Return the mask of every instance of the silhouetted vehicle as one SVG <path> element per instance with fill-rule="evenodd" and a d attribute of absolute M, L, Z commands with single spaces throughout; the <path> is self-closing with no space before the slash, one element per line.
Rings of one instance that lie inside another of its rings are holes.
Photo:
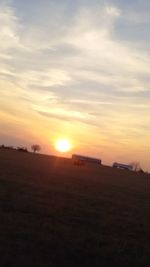
<path fill-rule="evenodd" d="M 101 164 L 101 160 L 96 158 L 85 156 L 80 155 L 76 154 L 73 154 L 72 157 L 72 159 L 74 163 L 74 165 L 84 165 L 86 163 L 95 163 L 100 165 Z"/>
<path fill-rule="evenodd" d="M 132 165 L 129 165 L 115 162 L 113 163 L 113 167 L 121 169 L 124 169 L 132 171 L 133 169 Z"/>

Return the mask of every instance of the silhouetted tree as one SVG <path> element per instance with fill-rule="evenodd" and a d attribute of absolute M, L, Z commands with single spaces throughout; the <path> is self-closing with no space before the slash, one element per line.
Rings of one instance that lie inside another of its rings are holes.
<path fill-rule="evenodd" d="M 140 172 L 138 171 L 142 170 L 141 165 L 140 167 L 140 162 L 136 161 L 132 161 L 134 162 L 130 163 L 131 167 L 132 165 L 133 171 Z"/>
<path fill-rule="evenodd" d="M 137 171 L 140 173 L 145 173 L 143 169 L 141 168 Z"/>
<path fill-rule="evenodd" d="M 0 147 L 1 148 L 5 148 L 4 144 L 3 143 Z"/>
<path fill-rule="evenodd" d="M 31 150 L 32 149 L 34 153 L 40 151 L 41 149 L 41 148 L 38 144 L 34 144 L 31 146 Z"/>

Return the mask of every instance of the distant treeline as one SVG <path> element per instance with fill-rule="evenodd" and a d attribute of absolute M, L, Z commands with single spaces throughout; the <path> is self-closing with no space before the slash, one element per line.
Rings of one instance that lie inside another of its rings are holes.
<path fill-rule="evenodd" d="M 7 146 L 2 144 L 0 147 L 0 149 L 4 149 L 17 150 L 23 152 L 28 152 L 28 149 L 25 147 L 19 147 L 15 148 L 12 146 Z"/>
<path fill-rule="evenodd" d="M 22 146 L 20 147 L 15 148 L 12 146 L 7 146 L 3 144 L 1 146 L 0 144 L 0 149 L 4 149 L 17 150 L 23 152 L 29 152 L 27 148 L 27 147 Z M 40 151 L 41 149 L 40 145 L 36 144 L 33 144 L 31 147 L 31 149 L 34 153 Z"/>

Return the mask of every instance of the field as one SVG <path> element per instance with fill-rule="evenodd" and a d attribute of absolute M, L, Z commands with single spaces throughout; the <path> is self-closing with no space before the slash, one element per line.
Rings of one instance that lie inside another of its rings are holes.
<path fill-rule="evenodd" d="M 109 167 L 90 164 L 83 166 L 73 166 L 71 159 L 59 158 L 50 156 L 27 153 L 4 149 L 0 149 L 0 267 L 28 267 L 32 266 L 39 267 L 64 266 L 75 267 L 114 266 L 123 267 L 131 266 L 139 267 L 150 266 L 150 175 L 131 172 L 126 170 L 119 170 Z"/>

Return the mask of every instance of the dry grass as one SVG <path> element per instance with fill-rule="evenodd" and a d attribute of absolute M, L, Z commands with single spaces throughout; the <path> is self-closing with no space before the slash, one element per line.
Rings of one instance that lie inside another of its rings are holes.
<path fill-rule="evenodd" d="M 132 266 L 150 266 L 150 175 L 133 173 L 128 171 L 118 170 L 109 167 L 92 165 L 87 165 L 79 167 L 72 165 L 72 160 L 47 156 L 0 149 L 0 240 L 0 266 L 21 267 L 33 266 L 37 267 L 64 266 L 74 267 L 75 266 L 117 266 L 121 267 Z"/>

